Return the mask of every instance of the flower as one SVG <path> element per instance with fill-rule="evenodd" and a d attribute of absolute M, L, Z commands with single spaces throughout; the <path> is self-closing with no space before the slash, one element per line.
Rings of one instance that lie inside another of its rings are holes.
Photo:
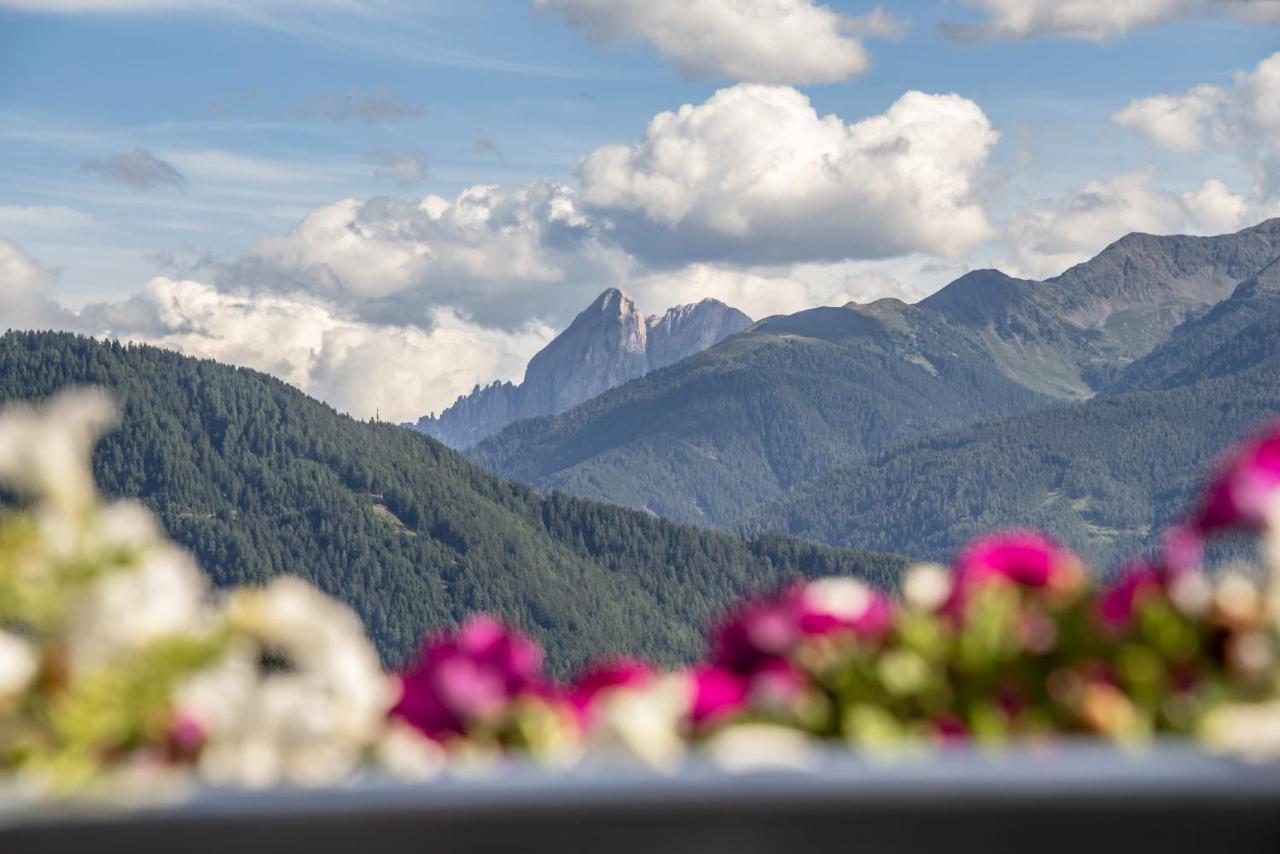
<path fill-rule="evenodd" d="M 926 613 L 935 611 L 944 605 L 949 598 L 952 590 L 952 581 L 951 574 L 947 568 L 937 564 L 914 564 L 905 572 L 901 586 L 903 598 L 907 605 L 914 610 Z"/>
<path fill-rule="evenodd" d="M 712 661 L 719 666 L 740 673 L 750 673 L 774 659 L 787 656 L 805 638 L 840 633 L 866 639 L 877 639 L 887 632 L 893 620 L 892 606 L 886 596 L 851 578 L 827 578 L 807 583 L 790 585 L 773 596 L 745 604 L 724 621 L 714 635 L 712 643 Z"/>
<path fill-rule="evenodd" d="M 229 601 L 227 623 L 234 638 L 229 653 L 215 666 L 193 677 L 177 692 L 177 717 L 206 734 L 198 765 L 202 773 L 215 782 L 259 787 L 284 782 L 307 785 L 332 784 L 349 776 L 382 736 L 394 691 L 355 613 L 296 578 L 281 578 L 263 589 L 237 591 Z"/>
<path fill-rule="evenodd" d="M 595 756 L 636 760 L 647 766 L 661 770 L 671 769 L 683 759 L 686 749 L 683 728 L 689 712 L 690 680 L 684 673 L 660 676 L 654 675 L 600 692 L 594 700 L 592 725 L 586 734 L 586 745 Z"/>
<path fill-rule="evenodd" d="M 213 619 L 206 601 L 208 583 L 187 554 L 181 550 L 165 544 L 145 555 L 140 566 L 107 574 L 99 579 L 82 595 L 70 618 L 68 642 L 71 670 L 79 672 L 107 662 L 119 654 L 141 649 L 149 643 L 162 638 L 207 631 Z"/>
<path fill-rule="evenodd" d="M 115 419 L 115 409 L 106 394 L 95 390 L 84 389 L 63 393 L 40 406 L 8 404 L 0 421 L 0 479 L 26 497 L 58 512 L 75 513 L 91 508 L 97 499 L 90 458 L 94 441 Z"/>
<path fill-rule="evenodd" d="M 1129 624 L 1142 600 L 1164 588 L 1166 574 L 1163 569 L 1149 562 L 1137 562 L 1123 570 L 1118 580 L 1102 592 L 1098 602 L 1098 615 L 1104 625 L 1112 629 L 1122 628 Z"/>
<path fill-rule="evenodd" d="M 641 688 L 653 680 L 656 675 L 652 666 L 636 659 L 622 658 L 596 665 L 580 675 L 567 691 L 567 698 L 583 724 L 589 724 L 595 707 L 601 699 L 619 689 Z"/>
<path fill-rule="evenodd" d="M 749 681 L 743 676 L 725 668 L 714 666 L 704 666 L 691 672 L 692 699 L 689 710 L 690 719 L 696 725 L 707 725 L 730 717 L 739 712 L 745 707 L 749 691 Z"/>
<path fill-rule="evenodd" d="M 391 712 L 429 737 L 441 740 L 453 735 L 465 735 L 473 724 L 498 722 L 510 709 L 514 700 L 523 695 L 541 696 L 549 693 L 540 672 L 542 653 L 536 644 L 522 635 L 505 627 L 492 617 L 482 615 L 470 619 L 456 632 L 444 633 L 428 639 L 413 667 L 400 675 L 401 693 Z"/>
<path fill-rule="evenodd" d="M 953 588 L 946 609 L 954 613 L 962 609 L 974 589 L 990 583 L 1009 583 L 1025 588 L 1058 592 L 1067 592 L 1078 588 L 1084 580 L 1083 564 L 1077 556 L 1041 534 L 1024 530 L 1010 530 L 985 537 L 973 542 L 960 553 L 955 562 Z"/>
<path fill-rule="evenodd" d="M 12 633 L 0 630 L 0 702 L 19 695 L 28 687 L 35 675 L 38 667 L 37 657 L 34 649 L 29 642 Z"/>
<path fill-rule="evenodd" d="M 1207 534 L 1230 528 L 1243 527 L 1257 530 L 1264 527 L 1273 503 L 1280 499 L 1280 422 L 1236 447 L 1219 462 L 1191 523 L 1198 531 Z"/>

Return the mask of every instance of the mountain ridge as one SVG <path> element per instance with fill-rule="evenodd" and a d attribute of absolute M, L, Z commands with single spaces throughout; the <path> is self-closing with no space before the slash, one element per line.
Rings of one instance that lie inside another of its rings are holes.
<path fill-rule="evenodd" d="M 530 360 L 522 383 L 496 382 L 486 386 L 477 386 L 437 416 L 425 416 L 410 426 L 454 448 L 467 448 L 517 420 L 561 412 L 626 382 L 686 358 L 750 326 L 751 318 L 713 298 L 668 309 L 663 315 L 643 315 L 628 294 L 617 288 L 608 288 L 574 319 L 571 324 Z"/>

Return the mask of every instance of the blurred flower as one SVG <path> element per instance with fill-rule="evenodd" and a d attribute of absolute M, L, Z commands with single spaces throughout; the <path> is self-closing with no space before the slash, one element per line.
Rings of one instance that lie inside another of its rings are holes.
<path fill-rule="evenodd" d="M 951 595 L 952 583 L 951 573 L 947 568 L 938 564 L 915 564 L 907 570 L 902 585 L 903 598 L 909 607 L 920 612 L 931 613 L 942 607 Z"/>
<path fill-rule="evenodd" d="M 605 758 L 636 760 L 650 767 L 662 770 L 672 770 L 683 758 L 686 750 L 683 726 L 689 709 L 690 679 L 683 673 L 630 681 L 599 693 L 594 700 L 593 724 L 587 734 L 586 745 L 594 755 Z"/>
<path fill-rule="evenodd" d="M 1212 750 L 1231 754 L 1255 761 L 1273 761 L 1280 757 L 1280 699 L 1262 703 L 1248 704 L 1237 703 L 1224 705 L 1209 712 L 1202 721 L 1199 729 L 1200 741 Z"/>
<path fill-rule="evenodd" d="M 892 606 L 887 596 L 852 578 L 827 578 L 802 584 L 792 584 L 773 596 L 746 603 L 728 617 L 714 634 L 712 645 L 712 658 L 715 664 L 739 673 L 749 673 L 776 658 L 788 655 L 803 638 L 840 633 L 867 639 L 879 639 L 892 625 Z"/>
<path fill-rule="evenodd" d="M 0 630 L 0 701 L 15 697 L 26 689 L 35 675 L 38 667 L 38 660 L 34 649 L 29 642 L 9 632 Z"/>
<path fill-rule="evenodd" d="M 1166 575 L 1161 568 L 1149 562 L 1142 561 L 1128 566 L 1122 572 L 1118 580 L 1102 591 L 1098 604 L 1098 614 L 1104 625 L 1114 629 L 1124 628 L 1130 623 L 1143 600 L 1163 590 Z"/>
<path fill-rule="evenodd" d="M 584 725 L 589 725 L 593 716 L 594 707 L 601 698 L 610 694 L 617 689 L 641 688 L 654 679 L 656 674 L 652 666 L 644 662 L 628 658 L 622 658 L 593 666 L 580 675 L 568 689 L 566 697 Z"/>
<path fill-rule="evenodd" d="M 281 578 L 262 590 L 239 590 L 230 600 L 228 622 L 234 638 L 232 649 L 219 665 L 194 677 L 178 692 L 178 714 L 202 728 L 207 740 L 200 757 L 200 770 L 213 781 L 258 787 L 283 782 L 312 785 L 337 782 L 352 773 L 380 736 L 393 695 L 391 681 L 386 677 L 355 613 L 296 578 Z"/>
<path fill-rule="evenodd" d="M 814 767 L 820 756 L 819 746 L 815 739 L 802 731 L 786 726 L 771 724 L 751 723 L 733 725 L 717 731 L 705 742 L 704 749 L 713 763 L 726 770 L 736 773 L 749 773 L 770 770 L 804 770 Z"/>
<path fill-rule="evenodd" d="M 108 574 L 94 583 L 81 597 L 70 617 L 68 643 L 71 669 L 76 673 L 109 661 L 120 653 L 140 649 L 159 638 L 208 631 L 213 618 L 206 601 L 209 585 L 187 554 L 165 543 L 145 554 L 139 567 Z"/>
<path fill-rule="evenodd" d="M 967 598 L 974 589 L 988 583 L 1010 583 L 1022 587 L 1058 593 L 1074 591 L 1084 582 L 1084 566 L 1077 556 L 1041 534 L 1023 530 L 1012 530 L 987 536 L 971 543 L 957 557 L 954 568 L 954 585 L 947 608 L 954 612 L 962 609 Z"/>
<path fill-rule="evenodd" d="M 1193 517 L 1193 525 L 1203 533 L 1212 533 L 1226 528 L 1243 527 L 1260 530 L 1265 524 L 1272 504 L 1280 493 L 1280 422 L 1253 438 L 1237 446 L 1220 461 L 1205 491 L 1199 508 Z"/>
<path fill-rule="evenodd" d="M 514 699 L 525 694 L 542 695 L 548 692 L 540 671 L 542 652 L 532 641 L 487 616 L 470 618 L 457 632 L 439 634 L 425 642 L 414 666 L 401 675 L 401 694 L 391 713 L 434 739 L 465 734 L 470 726 L 478 722 L 496 722 L 507 713 Z"/>
<path fill-rule="evenodd" d="M 746 704 L 749 686 L 746 678 L 730 670 L 716 666 L 704 666 L 691 672 L 692 698 L 690 709 L 690 718 L 695 725 L 707 725 L 721 721 L 740 712 Z"/>
<path fill-rule="evenodd" d="M 84 511 L 94 504 L 96 493 L 90 461 L 94 441 L 115 419 L 115 411 L 108 397 L 100 391 L 86 389 L 63 393 L 38 407 L 19 404 L 8 404 L 0 421 L 0 479 L 22 495 L 58 512 L 73 513 Z"/>

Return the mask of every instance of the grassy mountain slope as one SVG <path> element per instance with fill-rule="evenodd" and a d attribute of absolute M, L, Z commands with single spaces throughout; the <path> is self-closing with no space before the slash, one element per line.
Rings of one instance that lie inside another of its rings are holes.
<path fill-rule="evenodd" d="M 170 534 L 192 550 L 217 583 L 259 582 L 281 573 L 297 573 L 356 607 L 385 656 L 394 661 L 409 651 L 423 628 L 456 620 L 474 609 L 492 610 L 520 623 L 545 643 L 558 670 L 594 654 L 630 652 L 669 662 L 688 657 L 698 649 L 700 624 L 744 588 L 773 584 L 790 574 L 852 573 L 886 583 L 902 564 L 897 558 L 844 553 L 769 536 L 750 540 L 675 525 L 638 513 L 562 496 L 543 498 L 529 488 L 494 478 L 430 438 L 395 426 L 359 423 L 265 375 L 148 347 L 126 347 L 63 334 L 13 332 L 0 338 L 0 400 L 44 397 L 66 386 L 93 384 L 109 388 L 122 403 L 123 425 L 104 440 L 95 456 L 95 476 L 108 494 L 139 498 L 158 512 Z"/>
<path fill-rule="evenodd" d="M 809 478 L 910 437 L 1044 404 L 1048 400 L 1006 378 L 969 338 L 897 301 L 883 301 L 868 306 L 816 309 L 760 322 L 755 327 L 679 364 L 613 390 L 558 416 L 519 422 L 470 450 L 469 455 L 490 470 L 537 486 L 645 509 L 676 521 L 728 525 L 749 507 Z"/>
<path fill-rule="evenodd" d="M 825 473 L 866 460 L 904 441 L 1067 401 L 1085 400 L 1112 387 L 1131 365 L 1158 347 L 1180 323 L 1203 314 L 1280 254 L 1280 218 L 1234 234 L 1209 237 L 1130 235 L 1056 278 L 1041 282 L 1015 279 L 990 269 L 971 272 L 916 306 L 889 300 L 771 318 L 687 361 L 614 390 L 558 416 L 516 423 L 472 449 L 469 455 L 491 471 L 538 486 L 643 509 L 677 521 L 729 527 L 762 504 Z"/>
<path fill-rule="evenodd" d="M 1124 370 L 1111 393 L 1075 405 L 1059 406 L 905 444 L 867 462 L 828 473 L 753 513 L 743 526 L 749 530 L 775 530 L 831 544 L 907 551 L 914 556 L 943 559 L 968 538 L 997 526 L 1026 525 L 1047 529 L 1101 563 L 1154 545 L 1162 529 L 1191 502 L 1205 466 L 1227 444 L 1280 413 L 1280 266 L 1273 265 L 1206 315 L 1186 322 L 1166 343 Z"/>

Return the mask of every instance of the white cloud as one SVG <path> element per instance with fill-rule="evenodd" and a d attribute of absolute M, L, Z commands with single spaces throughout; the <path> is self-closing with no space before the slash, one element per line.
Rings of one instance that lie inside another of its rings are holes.
<path fill-rule="evenodd" d="M 1111 118 L 1117 123 L 1135 129 L 1162 147 L 1185 152 L 1202 151 L 1209 143 L 1216 149 L 1235 150 L 1242 161 L 1254 174 L 1253 204 L 1273 208 L 1280 193 L 1280 74 L 1280 52 L 1263 59 L 1252 71 L 1237 73 L 1231 87 L 1199 85 L 1181 94 L 1164 94 L 1134 100 Z"/>
<path fill-rule="evenodd" d="M 1233 194 L 1221 181 L 1209 180 L 1194 192 L 1178 194 L 1151 185 L 1156 175 L 1150 170 L 1122 174 L 1110 180 L 1094 180 L 1064 199 L 1044 202 L 1015 213 L 1005 234 L 1013 255 L 998 266 L 1011 274 L 1038 279 L 1056 275 L 1072 265 L 1088 259 L 1120 237 L 1131 232 L 1164 234 L 1181 232 L 1218 233 L 1232 231 L 1244 225 L 1250 207 L 1242 197 Z"/>
<path fill-rule="evenodd" d="M 88 306 L 72 324 L 83 332 L 166 347 L 197 357 L 209 358 L 262 370 L 361 418 L 379 413 L 385 421 L 407 421 L 446 406 L 477 383 L 497 378 L 519 379 L 527 359 L 551 337 L 549 328 L 532 322 L 513 333 L 481 328 L 442 308 L 431 313 L 429 328 L 372 324 L 353 319 L 334 306 L 310 296 L 229 294 L 198 282 L 156 278 L 125 302 Z"/>
<path fill-rule="evenodd" d="M 1161 146 L 1178 151 L 1200 151 L 1204 145 L 1204 120 L 1215 112 L 1224 92 L 1218 86 L 1200 85 L 1181 95 L 1162 95 L 1133 100 L 1111 118 L 1118 124 L 1140 130 Z"/>
<path fill-rule="evenodd" d="M 478 186 L 467 189 L 452 201 L 431 195 L 417 201 L 376 198 L 365 201 L 347 199 L 314 211 L 287 234 L 266 239 L 227 273 L 235 284 L 280 292 L 306 291 L 353 309 L 367 319 L 414 322 L 431 308 L 448 308 L 484 324 L 514 328 L 531 317 L 559 317 L 624 275 L 631 261 L 601 234 L 599 225 L 581 211 L 573 189 L 557 182 L 538 181 L 518 186 Z"/>
<path fill-rule="evenodd" d="M 1050 36 L 1077 38 L 1101 42 L 1124 35 L 1135 30 L 1180 20 L 1211 16 L 1228 16 L 1257 23 L 1280 24 L 1280 0 L 966 0 L 966 4 L 979 10 L 985 17 L 980 23 L 945 23 L 941 29 L 956 42 L 969 43 L 998 39 L 1028 39 Z"/>
<path fill-rule="evenodd" d="M 54 311 L 47 298 L 47 290 L 54 282 L 55 276 L 24 253 L 22 249 L 10 242 L 0 240 L 0 330 L 42 327 L 54 317 Z"/>
<path fill-rule="evenodd" d="M 917 250 L 948 256 L 961 255 L 993 234 L 985 213 L 972 196 L 974 180 L 999 136 L 977 103 L 959 96 L 907 92 L 884 113 L 847 125 L 837 115 L 819 116 L 805 95 L 791 88 L 744 84 L 718 91 L 706 103 L 656 115 L 637 144 L 602 146 L 582 160 L 578 170 L 583 202 L 614 222 L 614 235 L 625 247 L 648 259 L 721 260 L 768 263 L 894 256 Z"/>
<path fill-rule="evenodd" d="M 791 84 L 833 82 L 864 72 L 871 61 L 859 37 L 898 37 L 906 25 L 878 8 L 865 17 L 844 16 L 810 0 L 535 0 L 534 9 L 554 11 L 598 42 L 611 42 L 628 38 L 640 38 L 674 60 L 687 76 L 716 75 L 747 81 Z"/>

